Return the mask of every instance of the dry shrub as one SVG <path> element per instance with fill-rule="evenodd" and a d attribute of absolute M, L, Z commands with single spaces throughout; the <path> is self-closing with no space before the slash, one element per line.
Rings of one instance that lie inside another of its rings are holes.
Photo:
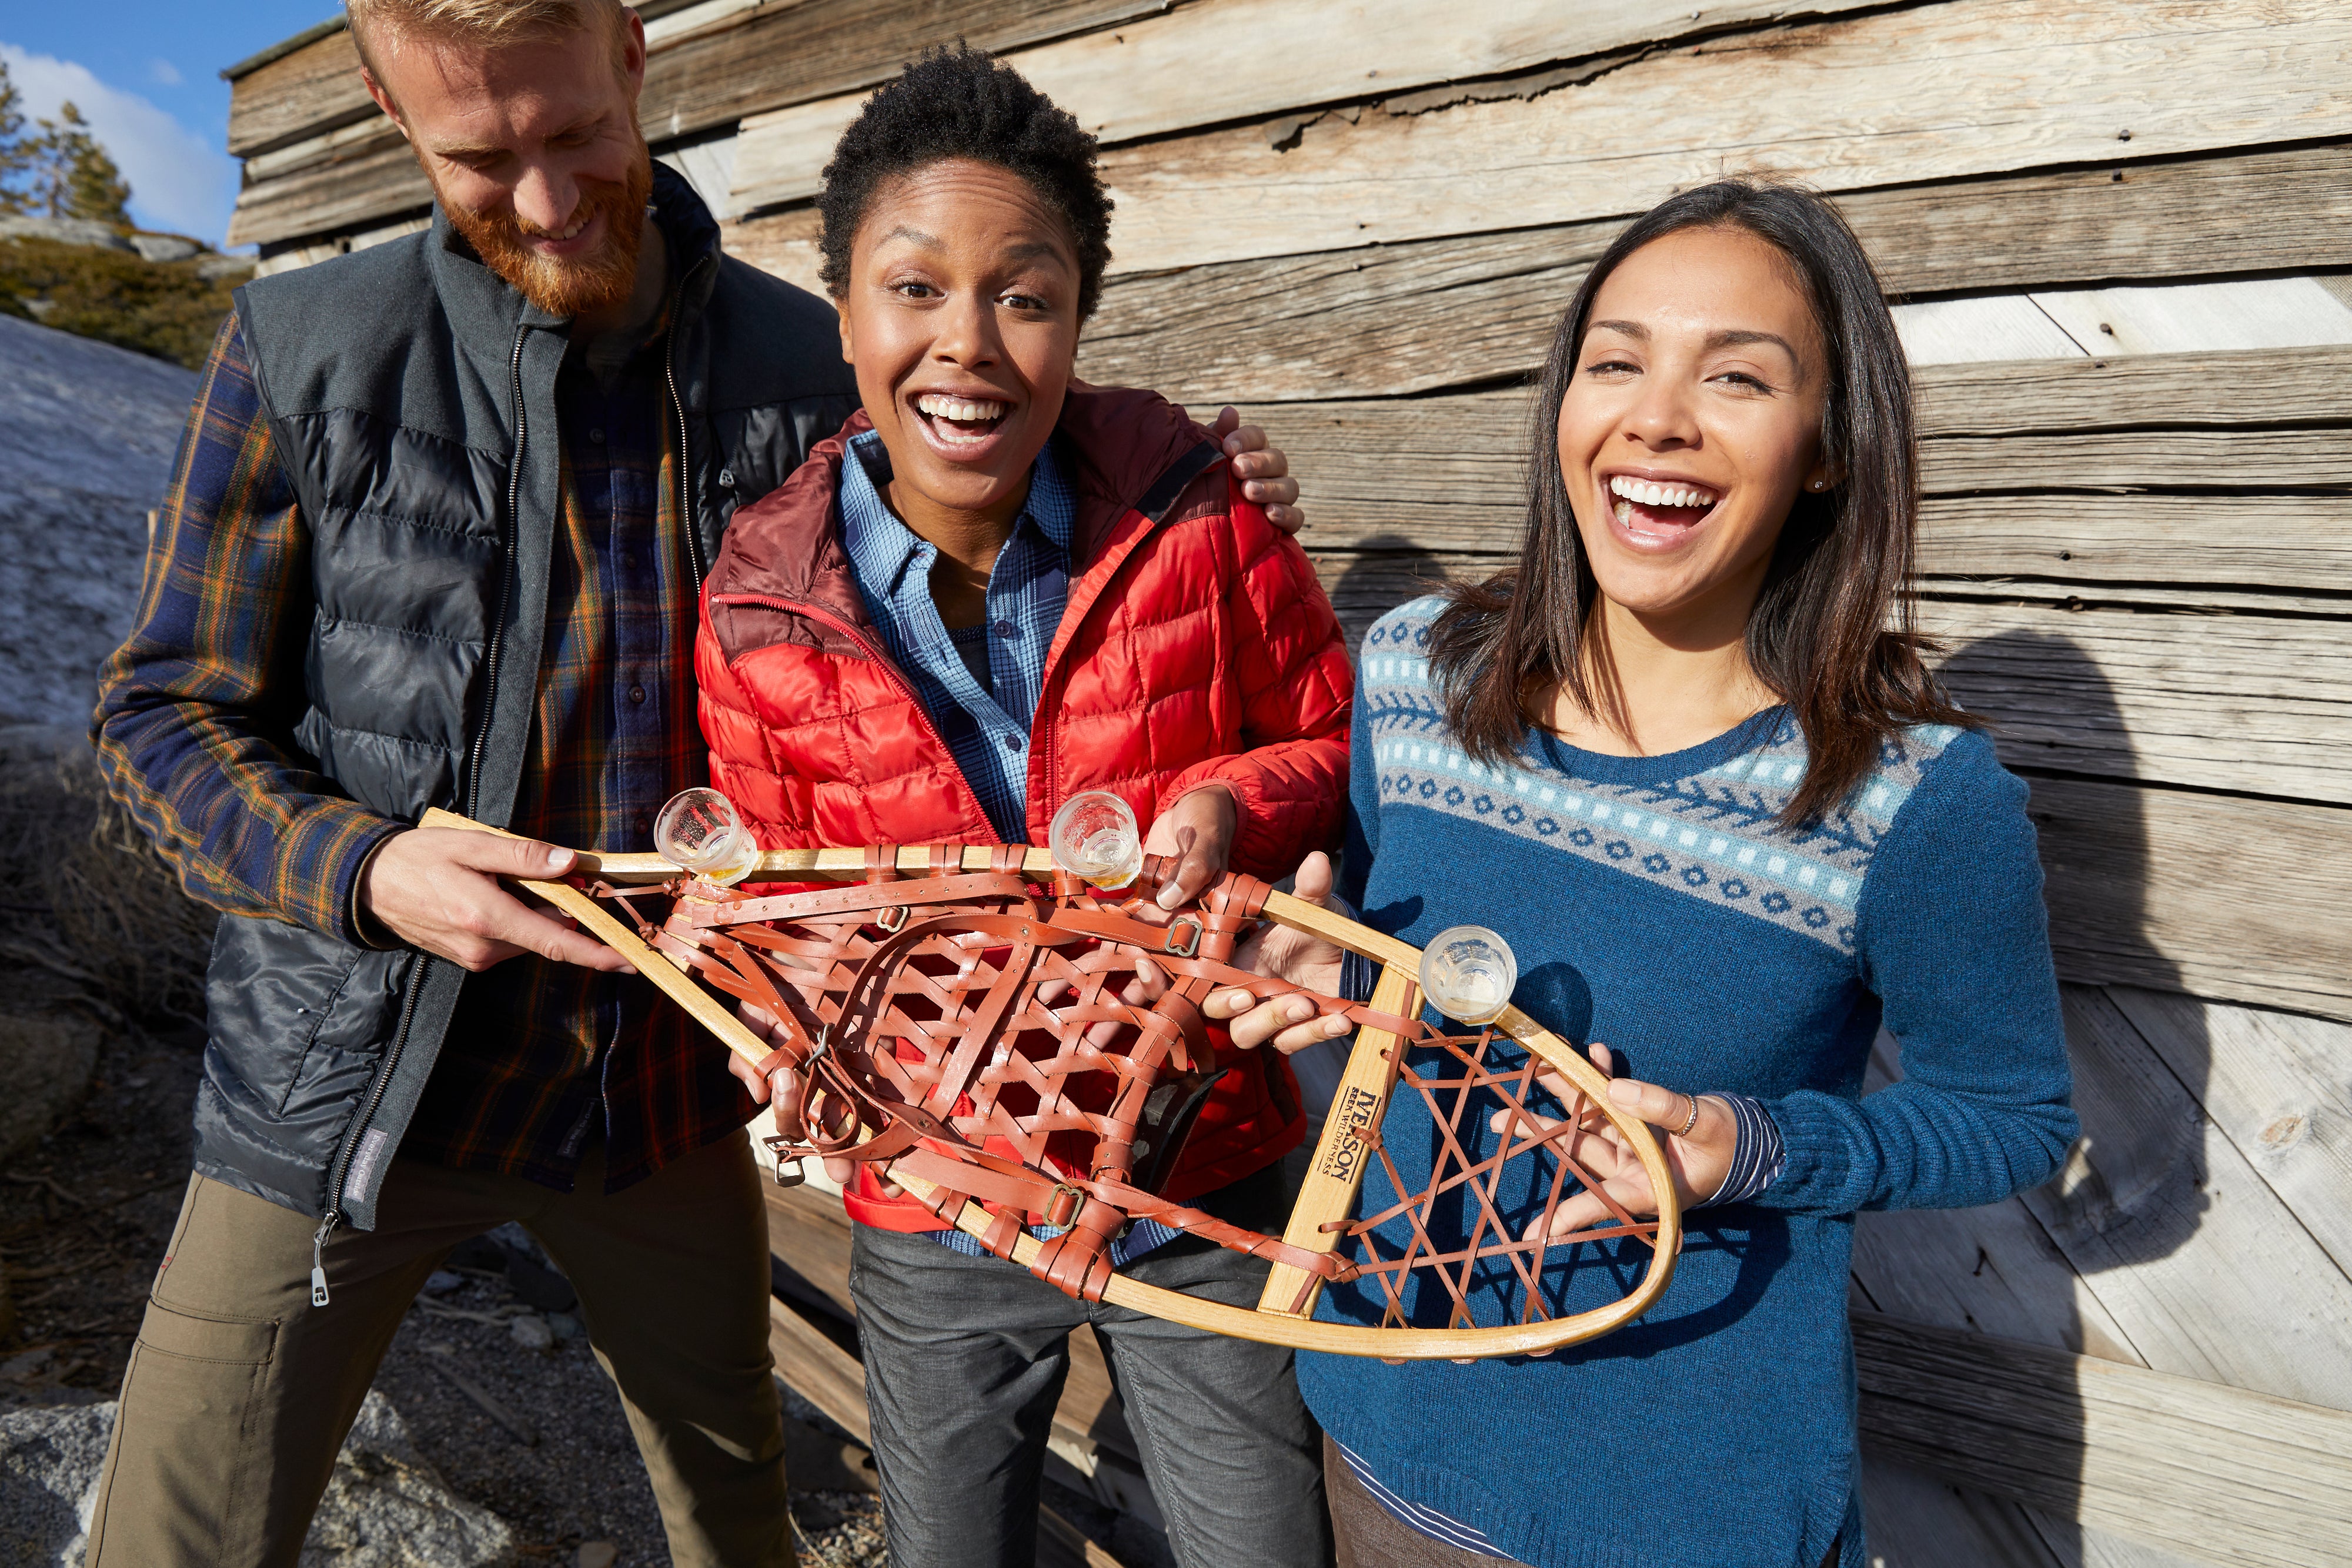
<path fill-rule="evenodd" d="M 0 946 L 16 963 L 30 962 L 82 987 L 96 1002 L 157 1026 L 202 1020 L 203 975 L 217 915 L 183 893 L 175 876 L 125 810 L 108 797 L 93 758 L 76 746 L 56 758 L 26 757 L 0 766 L 0 877 L 10 938 Z"/>
<path fill-rule="evenodd" d="M 36 238 L 0 241 L 0 313 L 35 319 L 50 328 L 105 341 L 194 369 L 201 367 L 222 320 L 233 306 L 231 291 L 241 277 L 205 277 L 200 269 L 214 257 L 197 256 L 176 262 L 149 262 L 133 253 Z"/>

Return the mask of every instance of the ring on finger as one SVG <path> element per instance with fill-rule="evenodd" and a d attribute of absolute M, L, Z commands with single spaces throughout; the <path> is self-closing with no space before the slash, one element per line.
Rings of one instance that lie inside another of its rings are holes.
<path fill-rule="evenodd" d="M 1687 1137 L 1695 1127 L 1699 1116 L 1699 1099 L 1695 1096 L 1689 1096 L 1690 1105 L 1688 1116 L 1685 1122 L 1673 1135 L 1678 1137 Z"/>

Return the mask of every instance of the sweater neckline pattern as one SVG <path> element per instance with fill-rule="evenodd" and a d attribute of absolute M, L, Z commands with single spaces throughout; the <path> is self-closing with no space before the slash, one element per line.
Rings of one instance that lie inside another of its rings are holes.
<path fill-rule="evenodd" d="M 1767 709 L 1710 741 L 1663 757 L 1621 758 L 1583 751 L 1538 730 L 1509 766 L 1483 765 L 1463 752 L 1444 719 L 1426 654 L 1428 633 L 1440 602 L 1427 598 L 1398 608 L 1375 625 L 1363 643 L 1358 696 L 1370 731 L 1381 808 L 1412 807 L 1467 820 L 1713 906 L 1766 921 L 1852 958 L 1857 954 L 1858 904 L 1874 854 L 1927 768 L 1958 732 L 1945 727 L 1918 726 L 1889 740 L 1875 768 L 1841 808 L 1798 830 L 1784 829 L 1777 819 L 1806 771 L 1807 754 L 1801 733 L 1783 706 Z"/>

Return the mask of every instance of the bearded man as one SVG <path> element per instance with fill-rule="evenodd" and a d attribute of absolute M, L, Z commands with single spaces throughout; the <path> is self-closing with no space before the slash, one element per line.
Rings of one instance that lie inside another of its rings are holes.
<path fill-rule="evenodd" d="M 716 224 L 685 182 L 652 163 L 635 116 L 646 58 L 642 25 L 614 0 L 350 0 L 368 91 L 409 140 L 437 196 L 431 232 L 242 287 L 206 365 L 165 507 L 136 630 L 103 672 L 96 738 L 111 786 L 221 921 L 208 982 L 209 1041 L 195 1113 L 195 1169 L 131 1362 L 87 1548 L 89 1568 L 294 1563 L 344 1435 L 413 1297 L 456 1244 L 510 1220 L 529 1228 L 569 1277 L 646 1458 L 677 1563 L 791 1563 L 780 1406 L 768 1360 L 766 1227 L 744 1126 L 754 1110 L 719 1051 L 610 951 L 500 889 L 497 877 L 563 875 L 578 848 L 644 849 L 662 801 L 704 779 L 691 659 L 698 585 L 733 512 L 775 487 L 856 405 L 830 306 L 721 254 Z M 1244 429 L 1226 446 L 1278 524 L 1298 524 L 1281 456 Z M 413 826 L 434 804 L 513 829 L 520 841 Z"/>

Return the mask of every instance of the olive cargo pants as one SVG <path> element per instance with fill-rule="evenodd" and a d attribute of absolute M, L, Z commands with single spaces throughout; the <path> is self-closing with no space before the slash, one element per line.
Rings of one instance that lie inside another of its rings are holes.
<path fill-rule="evenodd" d="M 676 1563 L 692 1568 L 789 1568 L 793 1560 L 786 1497 L 781 1408 L 767 1346 L 770 1278 L 764 1210 L 748 1142 L 739 1136 L 716 1143 L 613 1195 L 604 1194 L 602 1145 L 588 1149 L 570 1195 L 522 1179 L 397 1162 L 385 1179 L 375 1231 L 338 1230 L 324 1249 L 331 1302 L 310 1304 L 313 1219 L 203 1176 L 193 1176 L 130 1364 L 89 1532 L 86 1568 L 292 1568 L 341 1446 L 397 1327 L 428 1275 L 457 1244 L 511 1219 L 530 1229 L 572 1281 L 597 1358 L 618 1387 L 658 1501 Z"/>

